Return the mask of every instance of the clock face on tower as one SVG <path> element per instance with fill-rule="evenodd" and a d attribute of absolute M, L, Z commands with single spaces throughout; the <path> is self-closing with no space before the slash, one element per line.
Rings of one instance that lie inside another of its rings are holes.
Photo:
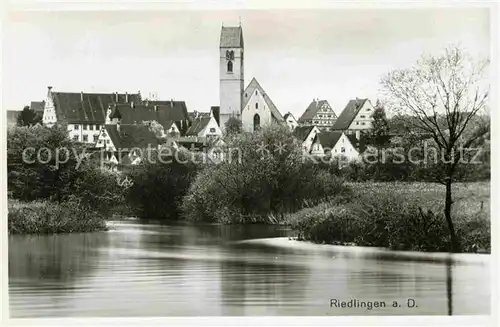
<path fill-rule="evenodd" d="M 234 51 L 232 50 L 227 50 L 226 53 L 226 60 L 234 60 Z"/>

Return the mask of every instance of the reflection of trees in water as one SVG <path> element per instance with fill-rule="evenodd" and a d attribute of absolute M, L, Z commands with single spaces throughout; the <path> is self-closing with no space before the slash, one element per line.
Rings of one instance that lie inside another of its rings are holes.
<path fill-rule="evenodd" d="M 172 225 L 145 225 L 140 227 L 143 231 L 141 234 L 141 243 L 150 248 L 158 249 L 171 246 L 219 245 L 222 245 L 231 242 L 259 238 L 277 237 L 289 234 L 289 231 L 277 228 L 276 226 L 262 225 L 208 225 L 210 224 L 203 225 L 176 224 Z"/>
<path fill-rule="evenodd" d="M 447 260 L 446 267 L 446 285 L 447 297 L 448 311 L 448 315 L 453 315 L 453 296 L 452 298 L 453 292 L 453 285 L 452 266 L 453 262 L 452 264 L 451 258 L 450 260 Z"/>
<path fill-rule="evenodd" d="M 98 249 L 108 245 L 108 234 L 104 232 L 98 233 L 67 234 L 55 235 L 31 236 L 14 236 L 9 238 L 9 278 L 21 279 L 31 284 L 38 285 L 42 282 L 63 281 L 71 281 L 80 276 L 88 273 L 96 266 L 99 255 Z"/>
<path fill-rule="evenodd" d="M 309 270 L 306 266 L 296 265 L 287 265 L 284 259 L 288 256 L 288 260 L 292 259 L 285 249 L 274 248 L 272 252 L 258 252 L 240 248 L 233 255 L 240 259 L 232 261 L 222 261 L 220 265 L 221 272 L 220 276 L 222 315 L 255 315 L 293 314 L 293 302 L 298 302 L 303 298 L 305 291 L 303 282 L 309 274 Z"/>

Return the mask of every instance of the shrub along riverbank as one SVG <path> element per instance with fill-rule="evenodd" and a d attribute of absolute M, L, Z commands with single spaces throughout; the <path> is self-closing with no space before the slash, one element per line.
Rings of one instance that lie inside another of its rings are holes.
<path fill-rule="evenodd" d="M 57 127 L 49 128 L 41 126 L 17 127 L 9 128 L 7 142 L 8 189 L 9 193 L 8 206 L 8 225 L 10 234 L 32 234 L 82 232 L 101 230 L 105 229 L 105 217 L 110 217 L 113 213 L 113 208 L 123 206 L 123 189 L 117 182 L 117 176 L 112 173 L 100 170 L 88 157 L 81 157 L 85 150 L 83 145 L 69 141 L 65 127 Z M 67 158 L 64 154 L 59 157 L 60 161 L 56 161 L 56 149 L 68 151 Z M 24 150 L 32 147 L 32 151 Z"/>
<path fill-rule="evenodd" d="M 9 234 L 44 234 L 63 233 L 99 231 L 106 230 L 106 219 L 100 214 L 87 208 L 83 208 L 80 204 L 73 202 L 66 202 L 59 204 L 48 201 L 22 202 L 15 200 L 9 200 L 8 205 L 8 230 Z"/>
<path fill-rule="evenodd" d="M 345 181 L 350 174 L 357 175 L 351 168 L 368 169 L 364 166 L 354 165 L 339 169 L 336 164 L 320 165 L 304 159 L 300 146 L 286 127 L 274 126 L 254 133 L 241 133 L 226 137 L 226 160 L 221 163 L 193 163 L 188 160 L 189 152 L 178 153 L 185 164 L 172 160 L 170 164 L 144 163 L 127 173 L 133 184 L 128 190 L 118 184 L 116 174 L 100 170 L 90 158 L 79 162 L 73 151 L 69 160 L 59 164 L 44 157 L 41 163 L 34 158 L 37 149 L 46 148 L 53 150 L 63 147 L 82 153 L 81 146 L 70 141 L 64 128 L 20 127 L 8 130 L 8 146 L 9 233 L 53 233 L 104 230 L 104 217 L 109 218 L 120 208 L 120 213 L 131 213 L 145 219 L 184 219 L 197 222 L 290 224 L 297 231 L 301 239 L 322 243 L 353 243 L 358 245 L 386 247 L 391 249 L 425 251 L 447 251 L 449 247 L 449 232 L 442 213 L 444 188 L 432 183 L 370 182 L 354 183 Z M 454 183 L 453 217 L 464 253 L 490 249 L 489 196 L 489 183 Z M 28 147 L 36 149 L 23 160 L 23 150 Z"/>
<path fill-rule="evenodd" d="M 441 185 L 428 183 L 352 183 L 350 192 L 342 197 L 287 215 L 286 220 L 298 233 L 298 239 L 319 243 L 338 244 L 353 244 L 361 246 L 373 246 L 399 250 L 438 252 L 447 252 L 450 248 L 450 238 L 443 212 L 442 196 L 444 189 Z M 490 251 L 489 183 L 456 184 L 456 201 L 453 213 L 456 231 L 462 247 L 462 252 Z"/>

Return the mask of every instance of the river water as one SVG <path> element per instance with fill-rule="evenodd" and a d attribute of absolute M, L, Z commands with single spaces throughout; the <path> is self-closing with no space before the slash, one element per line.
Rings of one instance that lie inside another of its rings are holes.
<path fill-rule="evenodd" d="M 10 236 L 9 241 L 9 301 L 11 318 L 32 317 L 106 317 L 257 315 L 411 315 L 490 314 L 490 255 L 410 254 L 365 248 L 319 245 L 291 240 L 292 231 L 271 226 L 163 225 L 132 222 L 113 222 L 109 232 L 42 236 Z"/>

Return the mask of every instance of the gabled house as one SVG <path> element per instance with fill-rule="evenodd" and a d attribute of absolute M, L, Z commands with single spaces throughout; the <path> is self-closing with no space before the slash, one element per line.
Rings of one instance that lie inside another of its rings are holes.
<path fill-rule="evenodd" d="M 69 137 L 75 141 L 87 143 L 95 143 L 99 134 L 105 123 L 108 107 L 117 103 L 128 104 L 141 101 L 141 97 L 140 93 L 133 94 L 107 93 L 89 93 L 55 92 L 50 85 L 44 103 L 43 120 L 43 124 L 49 126 L 56 124 L 65 124 L 69 133 Z"/>
<path fill-rule="evenodd" d="M 374 111 L 374 107 L 368 99 L 357 99 L 353 100 L 350 100 L 344 109 L 341 113 L 333 126 L 332 130 L 339 131 L 343 131 L 347 134 L 353 134 L 363 132 L 372 129 L 372 123 L 373 119 L 372 116 Z"/>
<path fill-rule="evenodd" d="M 222 137 L 222 131 L 217 122 L 212 114 L 202 115 L 192 121 L 190 126 L 186 132 L 185 136 L 189 136 L 202 138 L 213 137 L 213 138 Z"/>
<path fill-rule="evenodd" d="M 295 118 L 292 113 L 288 112 L 288 113 L 284 115 L 284 118 L 285 122 L 290 129 L 291 131 L 295 130 L 295 129 L 298 125 L 298 123 L 296 119 Z"/>
<path fill-rule="evenodd" d="M 190 123 L 186 103 L 183 101 L 152 101 L 148 100 L 140 103 L 120 104 L 114 104 L 108 109 L 106 119 L 106 124 L 115 124 L 119 122 L 123 125 L 138 124 L 143 124 L 149 122 L 155 121 L 163 127 L 165 134 L 168 134 L 168 130 L 172 128 L 172 121 L 176 126 L 176 130 L 182 135 L 184 135 L 188 128 Z"/>
<path fill-rule="evenodd" d="M 105 125 L 99 134 L 94 148 L 102 149 L 105 161 L 104 163 L 112 167 L 119 164 L 130 165 L 134 165 L 139 164 L 144 156 L 147 155 L 147 151 L 158 149 L 160 143 L 153 131 L 150 130 L 149 126 L 141 124 L 129 125 L 122 125 L 118 123 L 114 125 Z"/>
<path fill-rule="evenodd" d="M 300 141 L 301 148 L 304 153 L 311 153 L 311 151 L 316 138 L 316 135 L 320 133 L 320 130 L 315 126 L 299 126 L 294 130 L 293 134 L 298 141 L 299 143 Z"/>
<path fill-rule="evenodd" d="M 301 125 L 313 125 L 317 126 L 322 131 L 327 131 L 331 130 L 337 119 L 337 116 L 329 104 L 327 100 L 312 99 L 313 100 L 306 109 L 297 122 Z"/>
<path fill-rule="evenodd" d="M 334 131 L 330 132 L 324 132 L 317 135 L 320 144 L 323 151 L 325 155 L 330 155 L 333 157 L 343 156 L 348 160 L 358 160 L 365 149 L 362 141 L 356 138 L 356 136 L 352 134 L 347 134 L 341 131 Z"/>
<path fill-rule="evenodd" d="M 274 123 L 284 123 L 284 119 L 283 117 L 269 96 L 255 78 L 253 78 L 245 90 L 243 96 L 243 101 L 241 118 L 243 131 L 252 132 L 258 129 L 262 126 L 268 125 Z"/>

